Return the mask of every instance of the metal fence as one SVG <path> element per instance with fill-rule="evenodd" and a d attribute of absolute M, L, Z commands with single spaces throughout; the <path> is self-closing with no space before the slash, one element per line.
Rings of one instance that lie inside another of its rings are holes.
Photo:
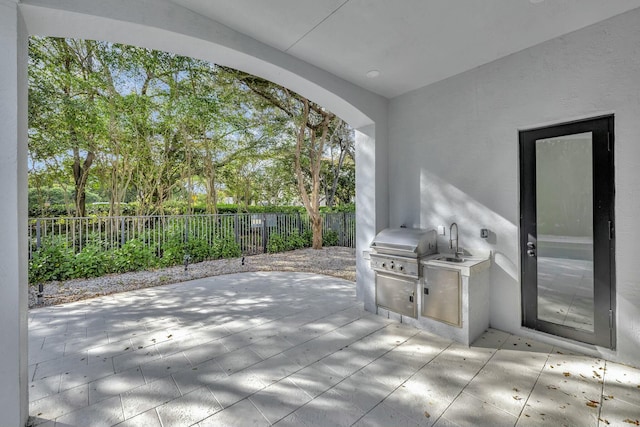
<path fill-rule="evenodd" d="M 49 218 L 29 218 L 29 256 L 53 239 L 61 239 L 76 252 L 80 252 L 87 245 L 98 244 L 106 250 L 119 248 L 131 239 L 138 239 L 146 245 L 160 253 L 164 244 L 171 239 L 181 239 L 185 241 L 192 239 L 199 239 L 211 244 L 217 239 L 233 239 L 239 246 L 243 254 L 256 254 L 266 252 L 270 235 L 276 233 L 284 237 L 297 233 L 301 235 L 311 228 L 307 213 L 267 213 L 261 214 L 239 213 L 237 214 L 209 214 L 166 216 L 73 217 Z M 334 232 L 337 236 L 339 246 L 355 247 L 355 213 L 325 213 L 323 217 L 323 233 Z"/>

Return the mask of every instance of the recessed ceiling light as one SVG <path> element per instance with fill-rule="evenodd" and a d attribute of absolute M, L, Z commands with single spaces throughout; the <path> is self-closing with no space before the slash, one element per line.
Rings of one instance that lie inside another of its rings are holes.
<path fill-rule="evenodd" d="M 380 71 L 375 69 L 372 69 L 366 73 L 366 77 L 370 78 L 372 79 L 377 77 L 380 75 Z"/>

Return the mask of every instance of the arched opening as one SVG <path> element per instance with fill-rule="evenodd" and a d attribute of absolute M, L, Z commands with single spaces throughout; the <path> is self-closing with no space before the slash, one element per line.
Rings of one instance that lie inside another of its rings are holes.
<path fill-rule="evenodd" d="M 0 410 L 9 424 L 24 424 L 28 413 L 27 396 L 28 370 L 26 312 L 26 246 L 21 232 L 26 226 L 26 142 L 26 72 L 26 42 L 29 35 L 72 37 L 106 40 L 165 50 L 230 66 L 262 77 L 286 86 L 327 107 L 342 117 L 356 129 L 357 158 L 360 165 L 356 172 L 358 213 L 357 262 L 358 297 L 370 309 L 374 304 L 372 295 L 367 295 L 363 282 L 371 279 L 360 253 L 368 245 L 376 231 L 384 227 L 387 221 L 386 122 L 387 100 L 348 83 L 324 71 L 176 6 L 162 5 L 150 9 L 148 4 L 130 2 L 113 5 L 77 1 L 43 5 L 36 3 L 9 3 L 3 22 L 4 31 L 0 44 L 16 62 L 8 61 L 0 71 L 5 81 L 0 88 L 11 96 L 5 98 L 3 109 L 10 113 L 4 115 L 8 125 L 2 132 L 3 150 L 8 154 L 2 162 L 2 189 L 9 202 L 2 212 L 8 214 L 1 232 L 4 241 L 0 254 L 7 255 L 0 265 L 8 284 L 2 292 L 3 325 L 9 325 L 4 348 L 0 353 L 2 386 L 9 398 L 3 400 Z"/>

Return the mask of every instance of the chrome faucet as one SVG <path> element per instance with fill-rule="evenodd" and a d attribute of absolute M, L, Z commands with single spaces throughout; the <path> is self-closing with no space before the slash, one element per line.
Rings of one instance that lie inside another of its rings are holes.
<path fill-rule="evenodd" d="M 454 225 L 456 230 L 455 243 L 456 241 L 455 247 L 455 251 L 454 253 L 456 258 L 460 257 L 463 253 L 463 252 L 459 250 L 459 243 L 458 245 L 459 240 L 458 225 L 454 222 L 453 222 L 450 227 L 450 249 L 453 249 L 453 234 L 452 232 Z"/>

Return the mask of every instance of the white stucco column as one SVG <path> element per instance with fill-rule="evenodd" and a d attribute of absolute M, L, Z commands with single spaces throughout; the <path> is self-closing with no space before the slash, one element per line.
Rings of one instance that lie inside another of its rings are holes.
<path fill-rule="evenodd" d="M 358 299 L 364 303 L 364 308 L 369 311 L 376 312 L 374 275 L 363 255 L 363 251 L 368 250 L 371 243 L 377 232 L 388 226 L 388 194 L 387 141 L 386 116 L 381 115 L 375 124 L 356 129 L 356 221 L 357 225 L 356 234 L 356 287 Z"/>
<path fill-rule="evenodd" d="M 27 244 L 26 237 L 27 215 L 27 72 L 27 34 L 15 0 L 0 0 L 0 90 L 0 280 L 0 426 L 24 426 L 28 416 L 27 380 Z"/>

